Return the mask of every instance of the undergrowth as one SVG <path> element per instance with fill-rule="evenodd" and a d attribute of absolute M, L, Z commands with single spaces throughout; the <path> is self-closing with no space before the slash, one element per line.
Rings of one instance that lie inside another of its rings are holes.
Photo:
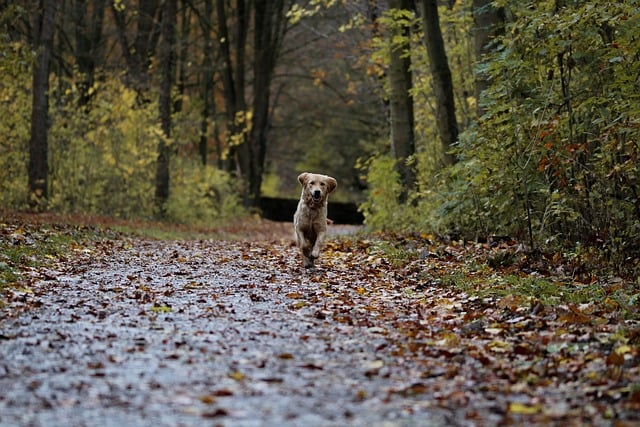
<path fill-rule="evenodd" d="M 416 280 L 428 284 L 438 283 L 447 288 L 453 288 L 472 296 L 494 299 L 512 297 L 532 306 L 539 304 L 551 307 L 564 306 L 597 305 L 608 311 L 619 311 L 625 318 L 640 319 L 638 308 L 640 300 L 640 280 L 636 278 L 582 271 L 573 264 L 574 259 L 551 254 L 546 255 L 527 253 L 515 242 L 494 247 L 489 244 L 479 244 L 463 245 L 457 242 L 448 242 L 426 239 L 422 236 L 410 237 L 389 236 L 376 240 L 371 250 L 381 253 L 393 267 L 407 271 L 418 271 Z"/>
<path fill-rule="evenodd" d="M 96 230 L 91 228 L 62 225 L 43 225 L 11 222 L 11 223 L 0 222 L 0 291 L 12 286 L 20 286 L 28 278 L 27 271 L 53 265 L 68 254 L 72 247 L 76 247 L 90 239 L 96 238 Z"/>

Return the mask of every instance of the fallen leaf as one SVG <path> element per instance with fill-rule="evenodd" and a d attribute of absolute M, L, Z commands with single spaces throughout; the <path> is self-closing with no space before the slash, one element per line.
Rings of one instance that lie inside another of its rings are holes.
<path fill-rule="evenodd" d="M 216 402 L 216 400 L 214 396 L 210 395 L 202 395 L 204 396 L 200 396 L 199 399 L 202 403 L 207 404 L 212 404 Z"/>
<path fill-rule="evenodd" d="M 513 414 L 522 415 L 532 415 L 540 413 L 543 408 L 539 405 L 529 405 L 517 402 L 511 402 L 509 405 L 508 412 Z"/>
<path fill-rule="evenodd" d="M 241 372 L 238 371 L 234 371 L 229 374 L 229 377 L 237 381 L 241 381 L 245 379 L 245 375 Z"/>
<path fill-rule="evenodd" d="M 215 418 L 227 416 L 229 414 L 227 410 L 220 408 L 210 412 L 206 412 L 202 413 L 202 417 L 205 418 Z"/>
<path fill-rule="evenodd" d="M 232 396 L 234 395 L 233 391 L 232 391 L 228 389 L 219 389 L 211 392 L 212 397 L 213 396 L 220 397 L 225 397 Z"/>
<path fill-rule="evenodd" d="M 281 353 L 283 354 L 279 354 L 278 357 L 279 359 L 288 360 L 294 359 L 294 358 L 293 354 L 289 353 Z"/>
<path fill-rule="evenodd" d="M 304 298 L 304 295 L 299 292 L 291 292 L 286 294 L 286 297 L 292 299 L 300 299 Z"/>

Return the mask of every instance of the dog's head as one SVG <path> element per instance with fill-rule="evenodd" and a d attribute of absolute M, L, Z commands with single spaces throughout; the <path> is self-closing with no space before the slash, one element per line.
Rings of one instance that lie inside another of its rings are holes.
<path fill-rule="evenodd" d="M 298 176 L 298 180 L 303 187 L 303 197 L 306 203 L 311 206 L 319 206 L 324 203 L 329 193 L 331 193 L 337 186 L 337 182 L 335 178 L 326 175 L 304 172 Z"/>

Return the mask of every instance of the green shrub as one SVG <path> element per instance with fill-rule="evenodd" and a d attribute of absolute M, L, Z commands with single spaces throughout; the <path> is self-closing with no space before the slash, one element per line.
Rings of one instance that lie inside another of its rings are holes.
<path fill-rule="evenodd" d="M 136 99 L 136 93 L 116 80 L 107 80 L 95 88 L 94 98 L 86 110 L 78 110 L 77 102 L 79 94 L 72 85 L 67 93 L 67 99 L 52 111 L 52 125 L 49 135 L 50 169 L 50 191 L 49 208 L 59 212 L 80 212 L 126 218 L 137 217 L 150 217 L 154 210 L 154 188 L 156 152 L 157 143 L 162 134 L 157 123 L 157 103 L 139 104 Z"/>
<path fill-rule="evenodd" d="M 4 6 L 0 14 L 0 166 L 0 206 L 20 209 L 26 206 L 28 194 L 26 173 L 27 169 L 30 132 L 31 102 L 30 84 L 31 72 L 30 62 L 33 56 L 33 52 L 28 45 L 13 40 L 9 30 L 16 19 L 20 19 L 25 12 L 22 6 L 16 5 Z"/>
<path fill-rule="evenodd" d="M 211 166 L 203 166 L 197 162 L 184 159 L 177 158 L 172 162 L 171 191 L 166 207 L 167 219 L 178 223 L 201 226 L 210 226 L 228 220 L 234 219 L 244 214 L 239 188 L 236 188 L 229 174 Z"/>
<path fill-rule="evenodd" d="M 116 79 L 104 79 L 91 89 L 93 95 L 89 104 L 82 108 L 78 107 L 80 94 L 76 86 L 68 81 L 65 93 L 57 93 L 58 99 L 52 103 L 50 114 L 52 123 L 49 133 L 49 198 L 47 208 L 56 212 L 93 214 L 124 218 L 151 218 L 155 213 L 155 178 L 158 140 L 163 137 L 157 118 L 158 108 L 155 102 L 139 103 L 135 92 Z M 239 192 L 226 173 L 209 166 L 203 167 L 196 161 L 190 159 L 188 141 L 196 140 L 192 118 L 186 112 L 176 116 L 175 133 L 182 145 L 168 141 L 175 154 L 171 159 L 170 197 L 167 206 L 168 219 L 182 223 L 209 225 L 218 221 L 233 218 L 242 213 Z M 1 75 L 0 98 L 8 109 L 24 112 L 0 119 L 0 205 L 19 210 L 27 205 L 27 170 L 30 115 L 28 109 L 30 95 L 26 89 L 29 72 L 23 75 Z M 17 85 L 17 79 L 25 80 Z"/>
<path fill-rule="evenodd" d="M 434 155 L 429 155 L 428 118 L 418 114 L 416 167 L 419 179 L 416 192 L 408 199 L 419 209 L 397 206 L 398 187 L 391 163 L 372 162 L 368 178 L 370 189 L 363 209 L 369 225 L 376 227 L 420 228 L 425 231 L 454 232 L 470 238 L 499 234 L 517 237 L 536 247 L 559 245 L 574 251 L 581 247 L 597 247 L 613 267 L 622 270 L 640 259 L 640 149 L 640 97 L 638 93 L 637 72 L 640 60 L 634 48 L 640 35 L 640 15 L 634 2 L 599 3 L 538 1 L 534 2 L 504 1 L 507 20 L 504 35 L 495 40 L 494 49 L 478 68 L 491 83 L 480 101 L 486 113 L 461 133 L 456 150 L 458 163 L 436 174 L 433 168 Z M 414 100 L 422 101 L 420 95 L 429 89 L 417 85 Z"/>
<path fill-rule="evenodd" d="M 366 173 L 366 179 L 368 187 L 367 198 L 359 207 L 364 216 L 364 223 L 370 230 L 381 231 L 404 231 L 415 227 L 417 220 L 415 208 L 409 203 L 404 204 L 399 202 L 402 192 L 402 188 L 399 175 L 395 167 L 395 161 L 390 155 L 376 155 L 367 160 L 361 167 Z"/>
<path fill-rule="evenodd" d="M 569 3 L 559 9 L 556 2 L 535 2 L 536 7 L 525 7 L 519 2 L 507 9 L 513 14 L 495 52 L 487 57 L 483 69 L 493 83 L 483 96 L 487 112 L 481 120 L 477 138 L 462 150 L 467 154 L 464 165 L 472 159 L 481 159 L 484 168 L 492 171 L 482 180 L 486 187 L 496 191 L 493 200 L 505 199 L 526 207 L 517 218 L 531 223 L 534 238 L 539 242 L 552 239 L 570 246 L 580 242 L 597 245 L 609 254 L 609 260 L 618 265 L 627 257 L 640 257 L 640 193 L 638 153 L 640 98 L 637 94 L 637 73 L 640 57 L 630 53 L 640 34 L 640 15 L 633 4 L 621 2 L 609 4 Z M 490 216 L 501 224 L 500 210 Z"/>

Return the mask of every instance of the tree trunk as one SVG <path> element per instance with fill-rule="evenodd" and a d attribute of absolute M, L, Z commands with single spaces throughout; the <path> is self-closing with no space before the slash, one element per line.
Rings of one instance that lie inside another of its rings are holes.
<path fill-rule="evenodd" d="M 48 198 L 48 106 L 49 72 L 53 43 L 56 0 L 40 0 L 38 8 L 34 15 L 33 25 L 34 35 L 33 47 L 37 53 L 37 57 L 33 67 L 33 92 L 32 101 L 31 132 L 29 148 L 28 181 L 30 196 L 29 202 L 32 209 L 41 209 Z"/>
<path fill-rule="evenodd" d="M 504 9 L 493 7 L 493 0 L 473 0 L 474 32 L 475 52 L 476 60 L 480 63 L 483 59 L 483 55 L 489 51 L 489 43 L 497 36 L 504 32 Z M 476 109 L 479 117 L 483 115 L 485 111 L 481 98 L 483 90 L 487 89 L 490 83 L 486 76 L 481 73 L 476 72 L 475 79 L 475 85 Z"/>
<path fill-rule="evenodd" d="M 101 56 L 98 52 L 102 37 L 102 29 L 104 20 L 105 0 L 97 0 L 93 2 L 93 7 L 90 18 L 87 15 L 87 0 L 76 0 L 74 12 L 75 40 L 76 40 L 75 53 L 76 63 L 82 80 L 79 85 L 80 94 L 80 106 L 86 105 L 90 99 L 90 90 L 94 83 L 95 75 L 96 63 Z"/>
<path fill-rule="evenodd" d="M 270 86 L 286 23 L 286 17 L 284 11 L 284 0 L 237 0 L 235 12 L 236 24 L 236 32 L 231 36 L 227 23 L 227 3 L 223 0 L 216 0 L 216 7 L 218 18 L 218 40 L 222 57 L 222 68 L 221 72 L 224 91 L 225 106 L 227 114 L 227 129 L 229 136 L 234 138 L 229 147 L 229 154 L 237 175 L 243 180 L 243 201 L 246 206 L 258 206 L 262 176 L 266 151 L 266 138 L 270 108 Z M 255 5 L 254 14 L 253 102 L 250 116 L 245 99 L 245 57 L 247 36 L 250 24 L 251 4 Z M 232 53 L 232 44 L 235 48 Z"/>
<path fill-rule="evenodd" d="M 159 9 L 159 0 L 141 0 L 138 4 L 138 9 L 135 15 L 137 24 L 136 35 L 133 43 L 129 42 L 127 35 L 129 31 L 126 22 L 125 10 L 118 7 L 117 2 L 111 2 L 113 15 L 122 52 L 128 67 L 128 85 L 136 90 L 139 102 L 148 102 L 149 76 L 149 69 L 151 62 L 152 54 L 155 50 L 160 33 L 157 29 L 155 17 Z"/>
<path fill-rule="evenodd" d="M 235 51 L 232 56 L 231 45 L 232 41 L 227 22 L 227 9 L 225 0 L 216 0 L 216 7 L 218 22 L 218 41 L 222 58 L 222 68 L 221 72 L 223 87 L 224 100 L 227 118 L 227 130 L 229 146 L 227 169 L 237 174 L 239 178 L 247 182 L 246 171 L 248 171 L 248 165 L 242 165 L 239 158 L 238 151 L 242 146 L 246 147 L 243 141 L 236 141 L 232 142 L 231 137 L 241 135 L 245 125 L 238 122 L 238 115 L 246 113 L 245 90 L 245 72 L 244 65 L 245 59 L 246 41 L 248 29 L 247 6 L 244 0 L 236 0 L 236 16 Z M 235 58 L 235 65 L 232 59 Z"/>
<path fill-rule="evenodd" d="M 168 142 L 171 136 L 171 118 L 172 110 L 171 93 L 173 84 L 174 68 L 174 62 L 175 32 L 177 17 L 177 0 L 166 0 L 161 29 L 162 39 L 160 64 L 161 70 L 161 77 L 159 103 L 159 108 L 161 127 L 164 135 L 160 139 L 158 145 L 158 149 L 155 198 L 157 210 L 160 216 L 164 216 L 165 210 L 165 205 L 169 196 L 169 174 L 170 152 Z"/>
<path fill-rule="evenodd" d="M 253 105 L 252 130 L 251 137 L 249 142 L 251 146 L 249 152 L 250 157 L 249 186 L 249 206 L 258 206 L 259 202 L 266 150 L 270 110 L 270 88 L 276 61 L 278 56 L 286 22 L 283 0 L 255 0 L 254 66 Z"/>
<path fill-rule="evenodd" d="M 415 187 L 415 174 L 412 167 L 408 162 L 411 156 L 415 155 L 414 119 L 413 100 L 411 95 L 412 81 L 410 51 L 410 27 L 400 22 L 395 22 L 391 28 L 390 64 L 388 74 L 389 80 L 390 138 L 392 153 L 396 161 L 396 165 L 403 187 L 403 193 L 400 201 L 405 202 L 409 191 Z M 389 8 L 393 10 L 408 10 L 410 6 L 410 0 L 389 0 Z"/>
<path fill-rule="evenodd" d="M 458 128 L 455 108 L 452 79 L 439 23 L 438 8 L 437 0 L 422 0 L 424 35 L 431 71 L 433 78 L 436 101 L 436 120 L 443 151 L 445 165 L 452 165 L 455 161 L 455 157 L 450 152 L 453 145 L 458 140 Z"/>
<path fill-rule="evenodd" d="M 204 15 L 200 17 L 201 28 L 202 26 L 204 50 L 202 68 L 203 68 L 202 89 L 202 105 L 200 135 L 198 149 L 202 165 L 206 165 L 208 161 L 208 127 L 209 121 L 214 112 L 215 104 L 213 100 L 214 81 L 212 56 L 214 55 L 214 51 L 211 34 L 213 26 L 212 22 L 213 16 L 213 5 L 212 0 L 204 0 Z"/>
<path fill-rule="evenodd" d="M 181 9 L 180 26 L 180 36 L 173 50 L 179 51 L 177 63 L 178 63 L 177 84 L 177 95 L 174 100 L 173 107 L 173 112 L 181 112 L 183 107 L 183 102 L 188 79 L 188 69 L 189 39 L 191 31 L 191 21 L 190 8 L 183 6 Z"/>

